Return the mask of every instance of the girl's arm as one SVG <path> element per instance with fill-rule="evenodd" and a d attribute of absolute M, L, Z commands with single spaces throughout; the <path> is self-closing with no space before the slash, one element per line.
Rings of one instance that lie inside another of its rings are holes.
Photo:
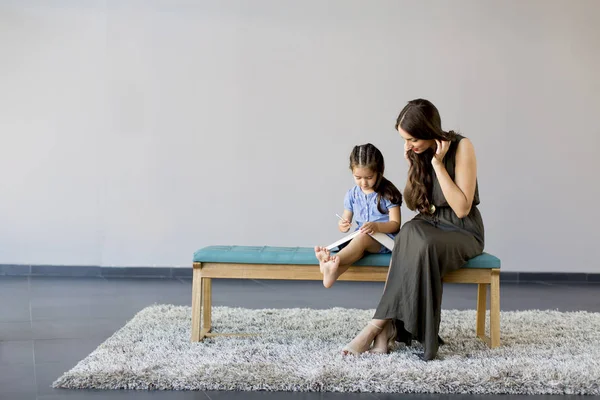
<path fill-rule="evenodd" d="M 342 215 L 342 217 L 348 221 L 348 222 L 352 222 L 353 214 L 353 212 L 347 209 L 344 209 L 344 211 Z"/>
<path fill-rule="evenodd" d="M 477 172 L 476 160 L 474 148 L 469 139 L 465 138 L 460 141 L 456 152 L 455 165 L 455 181 L 452 180 L 445 167 L 442 160 L 437 156 L 432 159 L 432 164 L 443 193 L 448 203 L 458 217 L 463 218 L 467 216 L 471 209 L 475 192 Z"/>
<path fill-rule="evenodd" d="M 338 223 L 339 230 L 343 233 L 345 233 L 349 231 L 351 227 L 352 224 L 353 212 L 347 209 L 344 209 L 342 216 L 345 220 L 345 221 L 340 220 Z"/>
<path fill-rule="evenodd" d="M 401 217 L 400 212 L 400 206 L 396 206 L 388 210 L 389 214 L 389 222 L 368 222 L 364 223 L 361 227 L 361 231 L 371 234 L 376 232 L 387 233 L 397 233 L 400 228 Z"/>
<path fill-rule="evenodd" d="M 384 233 L 397 233 L 400 228 L 401 219 L 400 210 L 401 206 L 396 206 L 388 210 L 389 214 L 389 222 L 378 222 L 377 224 L 379 232 Z"/>

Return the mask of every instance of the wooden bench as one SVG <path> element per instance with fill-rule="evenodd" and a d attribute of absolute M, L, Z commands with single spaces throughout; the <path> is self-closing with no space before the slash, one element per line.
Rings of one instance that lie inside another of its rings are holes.
<path fill-rule="evenodd" d="M 288 280 L 323 280 L 313 248 L 299 247 L 207 246 L 195 252 L 193 262 L 192 307 L 192 342 L 202 341 L 206 337 L 229 335 L 226 333 L 211 333 L 212 279 L 265 279 Z M 478 285 L 477 300 L 476 333 L 489 347 L 494 348 L 500 345 L 500 259 L 490 254 L 484 253 L 467 262 L 462 268 L 446 275 L 442 281 L 450 283 L 469 283 Z M 390 253 L 386 254 L 369 254 L 351 266 L 338 280 L 343 281 L 358 281 L 385 282 L 390 261 Z M 490 336 L 485 335 L 488 284 L 490 288 Z"/>

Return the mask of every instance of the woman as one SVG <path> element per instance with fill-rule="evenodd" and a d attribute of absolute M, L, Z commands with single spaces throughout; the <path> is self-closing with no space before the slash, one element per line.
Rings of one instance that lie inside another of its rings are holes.
<path fill-rule="evenodd" d="M 475 152 L 472 143 L 466 138 L 451 131 L 443 132 L 438 109 L 430 102 L 423 99 L 409 101 L 397 117 L 396 128 L 405 141 L 404 152 L 409 168 L 407 183 L 404 192 L 404 199 L 408 208 L 420 212 L 412 220 L 403 225 L 396 238 L 385 288 L 373 318 L 361 332 L 344 349 L 344 354 L 356 354 L 370 350 L 379 353 L 387 353 L 397 340 L 410 345 L 412 339 L 420 341 L 424 348 L 423 360 L 430 360 L 436 357 L 439 345 L 444 342 L 438 337 L 442 297 L 442 279 L 445 274 L 459 268 L 472 258 L 482 253 L 484 246 L 484 228 L 482 219 L 477 207 L 479 203 Z"/>

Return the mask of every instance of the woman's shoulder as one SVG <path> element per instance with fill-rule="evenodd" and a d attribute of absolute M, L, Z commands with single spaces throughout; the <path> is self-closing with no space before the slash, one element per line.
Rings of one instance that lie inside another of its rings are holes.
<path fill-rule="evenodd" d="M 457 147 L 458 149 L 465 148 L 471 148 L 472 150 L 473 146 L 472 141 L 467 137 L 461 135 L 460 138 L 457 139 Z"/>
<path fill-rule="evenodd" d="M 456 133 L 451 140 L 452 144 L 453 143 L 457 151 L 458 149 L 471 148 L 471 150 L 473 146 L 471 140 L 467 137 L 463 135 Z"/>
<path fill-rule="evenodd" d="M 475 153 L 473 145 L 468 137 L 457 133 L 452 137 L 450 146 L 447 153 L 445 157 L 445 164 L 447 168 L 452 164 L 461 163 L 462 160 L 466 160 L 475 157 Z"/>
<path fill-rule="evenodd" d="M 468 139 L 468 138 L 461 134 L 457 133 L 454 133 L 452 130 L 453 134 L 451 141 L 454 142 L 459 143 L 464 139 Z"/>
<path fill-rule="evenodd" d="M 461 135 L 460 139 L 456 143 L 452 152 L 453 154 L 451 158 L 454 159 L 454 163 L 470 162 L 469 160 L 475 160 L 475 150 L 473 145 L 470 139 L 466 137 Z"/>

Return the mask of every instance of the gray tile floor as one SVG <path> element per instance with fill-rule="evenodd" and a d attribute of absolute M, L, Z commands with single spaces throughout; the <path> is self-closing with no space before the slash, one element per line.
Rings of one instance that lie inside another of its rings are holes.
<path fill-rule="evenodd" d="M 252 392 L 169 392 L 57 390 L 50 387 L 52 381 L 71 368 L 143 308 L 154 303 L 189 305 L 191 301 L 191 279 L 172 279 L 13 277 L 0 276 L 0 400 L 115 399 L 201 399 L 205 400 L 246 399 L 372 399 L 412 398 L 417 399 L 475 398 L 475 396 L 313 393 Z M 240 306 L 251 308 L 303 307 L 320 308 L 336 307 L 374 308 L 383 287 L 380 283 L 339 282 L 330 289 L 325 290 L 319 282 L 289 281 L 260 281 L 216 280 L 213 286 L 213 305 Z M 600 283 L 501 283 L 501 310 L 544 309 L 557 309 L 563 311 L 583 310 L 600 312 Z M 443 308 L 470 309 L 475 307 L 476 289 L 474 285 L 445 285 Z M 546 398 L 569 399 L 577 396 L 535 396 Z M 506 399 L 523 398 L 527 396 L 485 396 Z"/>

